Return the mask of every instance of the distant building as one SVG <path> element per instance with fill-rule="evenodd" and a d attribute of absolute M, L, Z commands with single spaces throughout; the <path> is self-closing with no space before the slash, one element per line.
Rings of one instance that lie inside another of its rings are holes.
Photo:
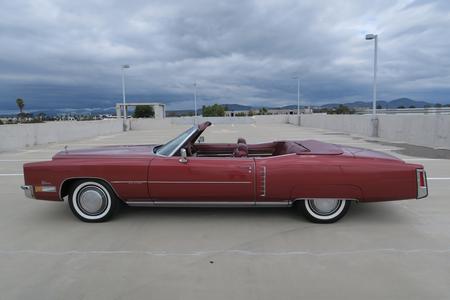
<path fill-rule="evenodd" d="M 166 113 L 165 104 L 159 103 L 126 103 L 126 108 L 139 106 L 141 105 L 145 105 L 152 106 L 154 110 L 155 115 L 154 118 L 157 119 L 162 119 L 166 117 Z M 121 118 L 122 113 L 123 109 L 123 103 L 117 103 L 116 106 L 116 116 L 117 118 Z"/>

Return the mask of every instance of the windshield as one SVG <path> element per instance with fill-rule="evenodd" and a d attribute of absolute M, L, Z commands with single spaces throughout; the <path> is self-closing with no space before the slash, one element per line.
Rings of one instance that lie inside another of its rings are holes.
<path fill-rule="evenodd" d="M 172 140 L 156 149 L 156 154 L 166 156 L 171 156 L 175 154 L 178 150 L 186 141 L 191 135 L 197 131 L 197 126 L 196 126 L 187 130 Z"/>

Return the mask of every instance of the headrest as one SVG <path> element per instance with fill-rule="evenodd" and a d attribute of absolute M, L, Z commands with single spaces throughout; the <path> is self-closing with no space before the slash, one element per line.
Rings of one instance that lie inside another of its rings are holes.
<path fill-rule="evenodd" d="M 239 139 L 238 137 L 237 143 L 240 144 L 246 144 L 246 140 L 244 138 L 240 137 Z"/>
<path fill-rule="evenodd" d="M 233 153 L 233 156 L 236 157 L 247 157 L 248 155 L 248 146 L 246 145 L 247 144 L 239 143 Z"/>

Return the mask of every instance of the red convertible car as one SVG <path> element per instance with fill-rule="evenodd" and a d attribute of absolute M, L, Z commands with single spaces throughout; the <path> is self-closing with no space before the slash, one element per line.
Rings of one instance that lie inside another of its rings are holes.
<path fill-rule="evenodd" d="M 313 140 L 295 141 L 279 141 L 257 144 L 247 144 L 242 137 L 235 143 L 212 144 L 196 142 L 204 131 L 212 123 L 206 122 L 189 129 L 164 145 L 110 146 L 84 150 L 66 150 L 58 153 L 49 161 L 24 164 L 24 175 L 25 183 L 22 187 L 28 197 L 42 200 L 61 201 L 66 197 L 73 213 L 80 219 L 87 222 L 98 222 L 108 220 L 123 203 L 132 206 L 287 206 L 294 206 L 311 221 L 321 223 L 335 222 L 345 215 L 352 201 L 367 202 L 425 198 L 428 193 L 426 175 L 422 165 L 410 164 L 386 154 L 365 149 L 326 143 Z"/>

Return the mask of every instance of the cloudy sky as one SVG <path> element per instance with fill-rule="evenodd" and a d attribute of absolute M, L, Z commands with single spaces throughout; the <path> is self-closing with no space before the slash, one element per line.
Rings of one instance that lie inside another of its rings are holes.
<path fill-rule="evenodd" d="M 402 97 L 445 103 L 450 102 L 450 1 L 438 1 L 364 1 L 279 0 L 173 1 L 54 0 L 9 1 L 0 0 L 0 110 L 15 109 L 15 98 L 24 97 L 27 108 L 83 108 L 110 107 L 121 100 L 121 64 L 131 64 L 126 75 L 128 101 L 156 101 L 166 103 L 170 109 L 184 109 L 193 107 L 193 82 L 198 82 L 199 104 L 222 103 L 274 106 L 296 104 L 297 83 L 292 77 L 298 73 L 301 79 L 302 101 L 312 105 L 330 102 L 369 101 L 371 97 L 373 42 L 364 40 L 365 33 L 379 33 L 379 99 L 386 100 Z"/>

